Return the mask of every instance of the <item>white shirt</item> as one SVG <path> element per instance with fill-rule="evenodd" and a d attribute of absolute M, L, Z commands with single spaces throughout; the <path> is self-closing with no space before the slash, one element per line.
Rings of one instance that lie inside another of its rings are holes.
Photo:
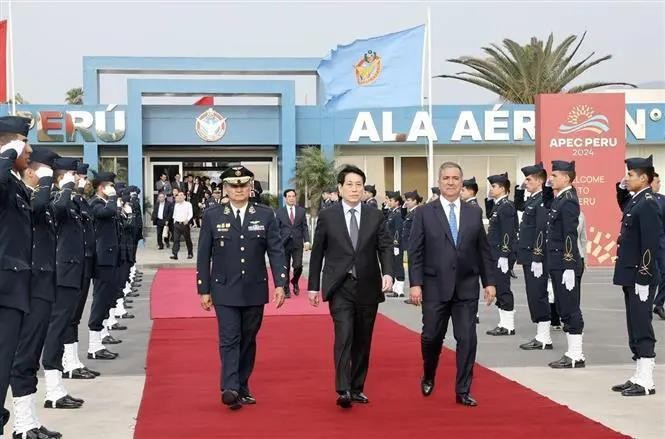
<path fill-rule="evenodd" d="M 245 214 L 249 203 L 245 203 L 244 206 L 240 207 L 234 207 L 231 203 L 230 205 L 232 212 L 233 217 L 235 217 L 238 210 L 240 210 L 240 213 L 241 227 L 244 222 L 244 220 Z"/>
<path fill-rule="evenodd" d="M 459 197 L 452 203 L 443 197 L 439 197 L 439 201 L 440 201 L 449 223 L 450 225 L 450 204 L 454 204 L 455 206 L 454 210 L 455 212 L 457 231 L 458 229 L 458 233 L 460 229 L 460 212 L 461 202 Z"/>
<path fill-rule="evenodd" d="M 342 201 L 342 205 L 346 224 L 350 237 L 350 227 L 351 215 L 350 210 L 355 208 L 355 215 L 358 225 L 358 229 L 360 229 L 361 209 L 361 203 L 354 207 L 350 206 L 344 201 Z"/>
<path fill-rule="evenodd" d="M 503 199 L 508 197 L 508 195 L 504 195 L 500 197 L 495 200 L 495 202 L 497 202 Z"/>
<path fill-rule="evenodd" d="M 637 192 L 633 195 L 633 198 L 637 196 L 637 195 L 650 188 L 650 186 L 648 186 L 646 187 L 641 190 Z"/>
<path fill-rule="evenodd" d="M 180 203 L 175 203 L 173 217 L 174 222 L 178 222 L 187 223 L 193 218 L 193 211 L 191 203 L 187 201 L 184 201 Z"/>
<path fill-rule="evenodd" d="M 158 212 L 158 219 L 162 220 L 163 218 L 164 220 L 163 215 L 165 204 L 165 202 L 161 202 L 159 205 Z"/>

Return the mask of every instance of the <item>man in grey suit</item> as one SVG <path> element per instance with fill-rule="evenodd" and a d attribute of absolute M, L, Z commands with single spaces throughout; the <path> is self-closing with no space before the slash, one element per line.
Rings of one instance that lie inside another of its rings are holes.
<path fill-rule="evenodd" d="M 280 228 L 280 233 L 284 247 L 286 260 L 287 272 L 287 281 L 285 291 L 286 298 L 290 298 L 290 284 L 295 296 L 299 295 L 299 281 L 303 268 L 303 251 L 309 251 L 310 239 L 305 209 L 296 205 L 297 199 L 296 191 L 293 189 L 286 189 L 283 194 L 286 205 L 278 209 L 276 213 L 276 217 Z M 293 267 L 293 276 L 291 276 L 289 265 Z"/>
<path fill-rule="evenodd" d="M 436 371 L 449 319 L 452 317 L 454 336 L 457 343 L 456 356 L 457 360 L 456 401 L 464 406 L 476 406 L 477 402 L 470 394 L 473 368 L 475 361 L 477 343 L 476 322 L 479 294 L 479 278 L 482 283 L 486 302 L 489 306 L 495 298 L 495 273 L 488 242 L 482 220 L 482 211 L 478 206 L 462 202 L 460 197 L 463 179 L 462 169 L 457 163 L 445 162 L 440 166 L 438 180 L 440 197 L 415 211 L 408 250 L 409 258 L 410 298 L 413 304 L 423 306 L 423 327 L 421 339 L 424 373 L 421 382 L 421 390 L 424 396 L 429 396 L 433 390 Z"/>

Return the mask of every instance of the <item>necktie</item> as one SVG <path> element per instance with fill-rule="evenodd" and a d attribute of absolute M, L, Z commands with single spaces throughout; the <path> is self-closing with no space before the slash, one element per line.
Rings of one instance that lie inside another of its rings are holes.
<path fill-rule="evenodd" d="M 294 225 L 295 220 L 294 215 L 293 209 L 295 208 L 291 207 L 289 209 L 289 218 L 292 225 Z"/>
<path fill-rule="evenodd" d="M 358 233 L 359 229 L 357 219 L 355 213 L 356 213 L 356 209 L 350 209 L 349 211 L 351 215 L 350 222 L 350 236 L 354 249 L 356 249 L 358 240 Z"/>
<path fill-rule="evenodd" d="M 456 215 L 455 212 L 455 205 L 454 203 L 450 203 L 449 208 L 449 222 L 451 234 L 453 238 L 455 245 L 457 245 L 458 232 Z"/>
<path fill-rule="evenodd" d="M 235 217 L 237 224 L 240 228 L 242 227 L 242 223 L 240 215 L 240 211 L 238 208 L 236 212 L 236 217 Z"/>

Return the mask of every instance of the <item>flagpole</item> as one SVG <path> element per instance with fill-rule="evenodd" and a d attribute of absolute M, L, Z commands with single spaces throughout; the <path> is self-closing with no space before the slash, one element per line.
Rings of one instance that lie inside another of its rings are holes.
<path fill-rule="evenodd" d="M 427 61 L 428 69 L 428 110 L 430 121 L 433 127 L 432 106 L 432 64 L 431 41 L 431 9 L 428 5 L 427 12 L 427 23 L 426 27 L 427 31 L 427 53 L 428 63 Z M 428 153 L 427 157 L 428 163 L 427 167 L 428 173 L 428 190 L 431 191 L 431 188 L 435 186 L 434 171 L 434 157 L 433 138 L 428 135 Z"/>
<path fill-rule="evenodd" d="M 421 99 L 420 110 L 424 110 L 425 105 L 424 101 L 425 97 L 426 61 L 427 61 L 426 55 L 427 35 L 429 31 L 428 27 L 426 24 L 425 31 L 423 34 L 423 39 L 422 62 L 422 66 L 421 70 L 422 74 L 421 81 Z"/>
<path fill-rule="evenodd" d="M 13 34 L 12 2 L 13 1 L 9 0 L 8 5 L 8 19 L 7 23 L 8 27 L 9 47 L 9 54 L 11 82 L 11 100 L 12 104 L 11 109 L 11 114 L 14 115 L 16 114 L 16 102 L 14 66 Z"/>

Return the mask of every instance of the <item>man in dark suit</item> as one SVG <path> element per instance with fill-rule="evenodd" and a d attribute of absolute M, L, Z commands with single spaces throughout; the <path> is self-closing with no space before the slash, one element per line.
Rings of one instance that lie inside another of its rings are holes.
<path fill-rule="evenodd" d="M 269 287 L 265 256 L 269 257 L 274 286 L 273 300 L 278 308 L 284 303 L 284 288 L 286 279 L 284 254 L 277 221 L 272 210 L 267 206 L 255 204 L 249 201 L 251 180 L 254 174 L 242 165 L 226 169 L 221 175 L 225 191 L 229 196 L 231 202 L 205 211 L 198 245 L 197 266 L 197 285 L 202 307 L 207 311 L 214 307 L 218 321 L 219 349 L 222 366 L 221 381 L 222 402 L 232 410 L 236 410 L 247 404 L 257 403 L 249 388 L 249 379 L 253 369 L 256 355 L 256 338 L 262 322 L 264 308 L 269 296 Z"/>
<path fill-rule="evenodd" d="M 393 244 L 381 211 L 361 203 L 364 190 L 365 176 L 363 171 L 354 166 L 346 165 L 338 175 L 338 189 L 343 201 L 319 213 L 310 260 L 308 288 L 310 304 L 317 307 L 320 302 L 319 289 L 323 294 L 323 300 L 328 301 L 335 328 L 334 354 L 336 373 L 337 406 L 350 409 L 352 402 L 367 403 L 369 398 L 363 393 L 368 369 L 372 334 L 379 303 L 385 301 L 384 292 L 390 291 L 393 281 Z"/>
<path fill-rule="evenodd" d="M 292 286 L 293 292 L 296 296 L 300 293 L 298 284 L 303 268 L 302 264 L 303 252 L 309 250 L 310 242 L 310 238 L 305 209 L 296 205 L 297 195 L 295 189 L 288 189 L 283 192 L 286 205 L 278 209 L 276 215 L 280 228 L 280 233 L 283 242 L 285 253 L 287 272 L 287 281 L 285 290 L 286 298 L 290 297 L 289 282 Z M 293 277 L 290 277 L 290 264 L 293 269 Z"/>
<path fill-rule="evenodd" d="M 171 221 L 173 213 L 173 203 L 166 200 L 165 193 L 159 193 L 157 201 L 152 211 L 151 220 L 156 227 L 157 243 L 160 250 L 164 248 L 164 242 L 168 248 L 169 244 L 168 235 L 165 240 L 163 237 L 164 227 L 168 227 L 170 221 Z"/>
<path fill-rule="evenodd" d="M 477 345 L 476 322 L 480 280 L 485 290 L 485 301 L 489 307 L 495 298 L 495 268 L 482 220 L 482 210 L 478 207 L 460 200 L 463 177 L 461 166 L 452 162 L 445 162 L 440 166 L 438 181 L 441 195 L 439 199 L 425 205 L 415 211 L 408 250 L 409 257 L 410 297 L 414 304 L 423 306 L 423 328 L 421 339 L 424 372 L 421 382 L 421 392 L 428 397 L 433 391 L 437 366 L 449 320 L 452 316 L 454 335 L 457 342 L 456 357 L 457 361 L 456 402 L 466 406 L 476 406 L 477 402 L 470 394 Z"/>
<path fill-rule="evenodd" d="M 10 379 L 10 374 L 19 338 L 21 323 L 25 313 L 29 313 L 29 289 L 31 273 L 32 232 L 30 200 L 31 196 L 29 190 L 21 180 L 20 173 L 27 169 L 32 148 L 27 141 L 27 135 L 30 128 L 30 120 L 22 117 L 8 116 L 0 118 L 0 225 L 0 260 L 4 261 L 4 265 L 0 267 L 0 404 L 4 405 Z M 0 412 L 0 437 L 9 418 L 9 412 L 3 408 Z"/>

